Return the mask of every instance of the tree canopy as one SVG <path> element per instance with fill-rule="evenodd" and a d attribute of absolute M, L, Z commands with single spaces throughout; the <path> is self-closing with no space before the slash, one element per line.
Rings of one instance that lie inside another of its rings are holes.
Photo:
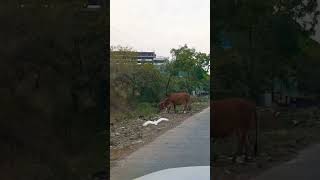
<path fill-rule="evenodd" d="M 214 10 L 215 22 L 214 27 L 214 49 L 213 68 L 214 70 L 213 79 L 218 82 L 227 77 L 233 80 L 233 86 L 237 86 L 242 83 L 243 91 L 242 96 L 246 96 L 255 97 L 259 94 L 267 90 L 272 90 L 273 82 L 274 78 L 279 78 L 284 81 L 290 79 L 294 73 L 292 73 L 299 64 L 303 64 L 303 59 L 307 58 L 303 52 L 303 45 L 304 41 L 314 34 L 319 12 L 317 9 L 317 0 L 280 1 L 276 0 L 266 1 L 244 0 L 235 0 L 220 1 L 215 1 Z M 232 51 L 235 55 L 231 57 L 227 55 L 230 50 L 223 47 L 227 39 L 231 46 Z M 212 87 L 219 89 L 229 89 L 229 85 L 217 82 L 217 86 Z M 228 70 L 233 72 L 228 74 Z"/>

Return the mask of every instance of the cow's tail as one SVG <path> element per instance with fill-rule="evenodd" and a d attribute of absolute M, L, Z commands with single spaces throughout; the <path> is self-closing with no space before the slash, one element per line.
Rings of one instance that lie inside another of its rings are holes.
<path fill-rule="evenodd" d="M 259 132 L 259 121 L 257 115 L 257 110 L 254 111 L 255 127 L 255 142 L 254 151 L 254 155 L 257 156 L 258 152 L 258 148 Z"/>

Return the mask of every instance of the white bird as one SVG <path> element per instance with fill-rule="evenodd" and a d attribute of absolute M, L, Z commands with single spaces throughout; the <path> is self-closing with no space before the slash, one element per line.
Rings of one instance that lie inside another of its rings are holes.
<path fill-rule="evenodd" d="M 169 119 L 165 118 L 159 118 L 158 120 L 154 121 L 147 121 L 142 125 L 145 126 L 146 126 L 150 124 L 156 125 L 162 121 L 169 121 Z"/>

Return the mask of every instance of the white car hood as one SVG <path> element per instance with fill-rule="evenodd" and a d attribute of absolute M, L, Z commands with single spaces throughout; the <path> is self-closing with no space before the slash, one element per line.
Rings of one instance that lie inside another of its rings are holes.
<path fill-rule="evenodd" d="M 134 179 L 135 180 L 210 180 L 210 166 L 194 166 L 190 167 L 184 167 L 167 169 L 159 171 Z"/>

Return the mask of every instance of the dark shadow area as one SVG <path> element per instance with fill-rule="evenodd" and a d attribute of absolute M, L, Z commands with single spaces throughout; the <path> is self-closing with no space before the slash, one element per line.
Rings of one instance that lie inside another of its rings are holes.
<path fill-rule="evenodd" d="M 314 38 L 315 33 L 319 33 L 316 28 L 319 14 L 317 1 L 276 1 L 216 0 L 213 5 L 213 23 L 212 28 L 213 32 L 211 45 L 212 49 L 211 97 L 211 160 L 213 167 L 212 174 L 214 179 L 218 180 L 229 179 L 249 179 L 258 175 L 267 169 L 296 157 L 299 151 L 307 146 L 320 142 L 319 124 L 320 100 L 319 92 L 320 48 L 319 39 Z M 252 159 L 246 160 L 241 156 L 232 163 L 232 157 L 237 150 L 238 139 L 245 148 L 247 132 L 249 128 L 249 142 Z M 253 153 L 256 136 L 257 137 L 258 154 L 255 158 Z M 247 102 L 235 100 L 229 101 L 234 98 L 239 98 Z"/>
<path fill-rule="evenodd" d="M 92 175 L 101 176 L 106 176 L 106 171 L 109 154 L 108 154 L 107 108 L 107 91 L 108 87 L 107 76 L 108 72 L 106 52 L 107 48 L 106 9 L 103 4 L 98 8 L 89 10 L 83 1 L 54 1 L 52 2 L 10 4 L 0 3 L 0 15 L 1 29 L 0 38 L 0 79 L 1 83 L 0 92 L 1 96 L 0 105 L 1 109 L 0 114 L 0 179 L 7 180 L 63 179 L 93 179 Z"/>

